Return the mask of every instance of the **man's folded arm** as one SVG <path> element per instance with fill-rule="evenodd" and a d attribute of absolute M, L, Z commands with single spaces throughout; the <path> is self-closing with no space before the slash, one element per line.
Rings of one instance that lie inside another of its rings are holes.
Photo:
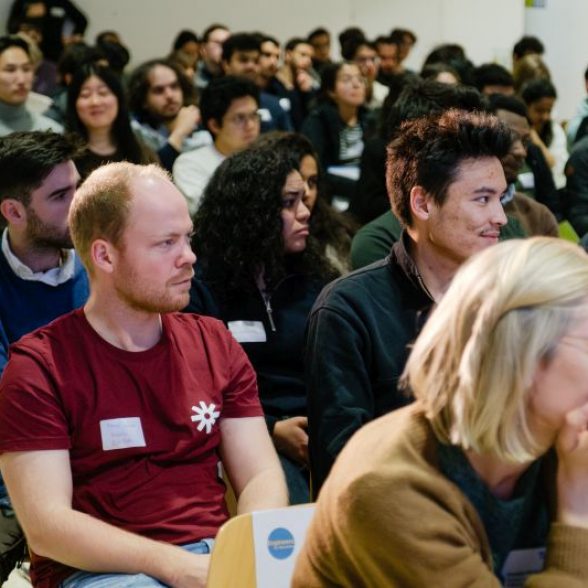
<path fill-rule="evenodd" d="M 209 556 L 192 554 L 176 546 L 148 539 L 113 526 L 72 508 L 72 480 L 69 453 L 66 449 L 4 453 L 0 457 L 0 467 L 16 512 L 31 548 L 36 554 L 78 569 L 94 572 L 144 573 L 174 587 L 205 586 Z"/>
<path fill-rule="evenodd" d="M 243 513 L 258 510 L 282 507 L 288 505 L 288 494 L 283 471 L 268 432 L 267 426 L 263 417 L 227 418 L 220 420 L 221 438 L 220 453 L 223 464 L 238 500 L 238 512 Z"/>

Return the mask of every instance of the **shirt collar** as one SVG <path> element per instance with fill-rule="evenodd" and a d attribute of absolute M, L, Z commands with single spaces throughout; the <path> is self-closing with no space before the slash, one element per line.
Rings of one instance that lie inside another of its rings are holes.
<path fill-rule="evenodd" d="M 74 276 L 75 268 L 75 253 L 73 249 L 62 249 L 64 256 L 61 263 L 58 267 L 42 272 L 34 272 L 17 258 L 11 250 L 8 238 L 8 229 L 4 229 L 2 236 L 1 249 L 10 267 L 15 274 L 23 280 L 41 282 L 47 285 L 56 287 L 68 281 Z"/>

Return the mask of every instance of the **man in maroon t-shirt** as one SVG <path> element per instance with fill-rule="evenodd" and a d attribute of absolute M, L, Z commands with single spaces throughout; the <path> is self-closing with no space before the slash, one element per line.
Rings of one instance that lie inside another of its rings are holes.
<path fill-rule="evenodd" d="M 117 163 L 95 170 L 75 195 L 69 215 L 74 244 L 90 275 L 91 293 L 87 305 L 26 336 L 13 346 L 0 388 L 0 465 L 14 506 L 32 550 L 31 576 L 35 586 L 84 586 L 98 575 L 111 586 L 121 586 L 121 574 L 135 574 L 141 586 L 160 585 L 158 581 L 174 587 L 205 586 L 211 540 L 228 516 L 223 498 L 224 485 L 219 477 L 219 456 L 236 491 L 240 512 L 287 505 L 287 493 L 281 469 L 263 419 L 253 371 L 243 351 L 220 322 L 209 318 L 174 312 L 186 307 L 195 258 L 190 246 L 192 226 L 184 198 L 159 167 Z M 125 576 L 125 585 L 134 585 L 132 576 Z"/>

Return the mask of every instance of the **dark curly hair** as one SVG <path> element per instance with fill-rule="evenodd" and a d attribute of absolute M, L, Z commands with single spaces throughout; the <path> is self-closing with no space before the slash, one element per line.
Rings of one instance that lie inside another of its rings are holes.
<path fill-rule="evenodd" d="M 257 145 L 228 158 L 217 168 L 205 190 L 203 200 L 194 218 L 195 232 L 192 245 L 202 264 L 209 283 L 217 296 L 225 300 L 239 292 L 256 289 L 255 278 L 262 268 L 267 289 L 271 289 L 288 273 L 292 271 L 313 275 L 331 277 L 332 271 L 327 261 L 318 251 L 316 244 L 309 238 L 306 249 L 300 254 L 285 255 L 281 219 L 283 187 L 289 174 L 300 167 L 295 157 L 285 151 Z"/>
<path fill-rule="evenodd" d="M 349 259 L 352 239 L 358 229 L 357 225 L 353 219 L 340 213 L 328 203 L 326 195 L 326 184 L 318 156 L 309 140 L 302 134 L 290 132 L 275 131 L 264 134 L 255 142 L 255 146 L 261 146 L 273 150 L 281 150 L 293 156 L 300 166 L 304 157 L 309 156 L 315 160 L 318 172 L 317 197 L 310 219 L 310 232 L 312 236 L 319 244 L 322 253 L 326 255 L 327 246 L 331 246 L 340 258 Z"/>
<path fill-rule="evenodd" d="M 146 109 L 145 104 L 150 87 L 149 75 L 154 68 L 158 66 L 166 67 L 170 69 L 175 73 L 181 88 L 183 96 L 183 106 L 196 103 L 195 89 L 177 64 L 171 61 L 164 59 L 153 59 L 138 66 L 131 74 L 128 84 L 128 98 L 130 111 L 137 117 L 140 122 L 149 124 L 155 128 L 160 122 L 155 115 Z"/>

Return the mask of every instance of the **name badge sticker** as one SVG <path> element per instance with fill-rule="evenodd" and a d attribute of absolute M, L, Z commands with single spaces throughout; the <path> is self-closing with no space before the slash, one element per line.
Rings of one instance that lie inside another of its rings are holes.
<path fill-rule="evenodd" d="M 504 579 L 504 588 L 523 588 L 527 577 L 543 570 L 546 552 L 546 548 L 533 548 L 531 549 L 513 550 L 508 554 L 502 570 L 502 576 Z"/>
<path fill-rule="evenodd" d="M 259 321 L 230 321 L 228 324 L 228 328 L 236 340 L 240 343 L 246 343 L 267 342 L 267 337 L 263 323 Z"/>
<path fill-rule="evenodd" d="M 526 172 L 518 175 L 518 178 L 517 178 L 523 189 L 533 189 L 535 186 L 535 180 L 534 176 L 532 172 Z"/>
<path fill-rule="evenodd" d="M 145 447 L 146 445 L 141 423 L 140 417 L 127 417 L 123 418 L 109 419 L 100 421 L 100 427 L 103 451 L 107 451 L 135 447 Z"/>
<path fill-rule="evenodd" d="M 272 116 L 269 110 L 265 108 L 260 108 L 259 110 L 258 108 L 258 113 L 262 122 L 271 122 L 272 120 Z"/>

